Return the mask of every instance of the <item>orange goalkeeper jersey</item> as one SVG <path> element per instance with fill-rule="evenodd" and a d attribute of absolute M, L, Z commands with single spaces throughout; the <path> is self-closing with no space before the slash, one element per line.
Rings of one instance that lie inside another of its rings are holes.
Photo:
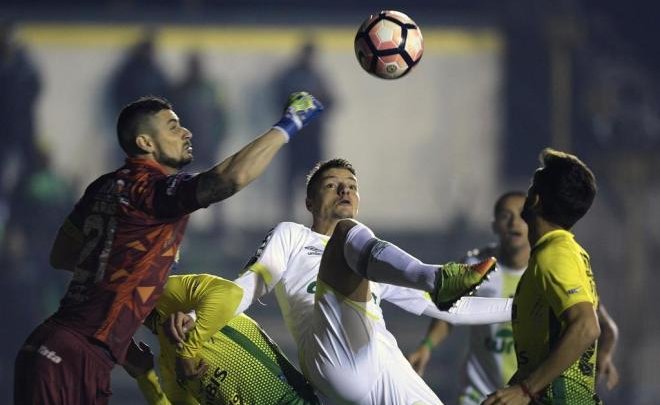
<path fill-rule="evenodd" d="M 190 212 L 200 208 L 195 196 L 197 177 L 184 173 L 168 175 L 158 163 L 149 160 L 133 158 L 127 160 L 124 166 L 95 180 L 86 190 L 61 229 L 71 237 L 81 241 L 83 248 L 79 256 L 72 280 L 58 310 L 51 319 L 99 342 L 107 348 L 117 362 L 122 362 L 131 338 L 155 305 L 177 256 Z"/>

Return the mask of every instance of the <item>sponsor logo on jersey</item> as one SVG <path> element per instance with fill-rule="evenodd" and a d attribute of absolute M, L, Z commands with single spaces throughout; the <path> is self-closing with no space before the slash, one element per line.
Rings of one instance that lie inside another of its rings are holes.
<path fill-rule="evenodd" d="M 46 346 L 42 345 L 38 348 L 38 353 L 46 358 L 56 364 L 58 364 L 62 361 L 61 357 L 57 355 L 55 351 L 49 350 Z"/>
<path fill-rule="evenodd" d="M 228 371 L 220 369 L 222 368 L 217 367 L 209 377 L 208 382 L 204 386 L 204 393 L 207 403 L 215 403 L 218 398 L 219 398 L 218 394 L 221 387 L 222 382 L 227 378 Z"/>
<path fill-rule="evenodd" d="M 484 343 L 487 350 L 491 352 L 498 353 L 512 353 L 514 350 L 514 345 L 513 334 L 511 329 L 499 329 L 494 336 L 487 336 Z"/>
<path fill-rule="evenodd" d="M 321 256 L 323 253 L 323 249 L 313 246 L 305 246 L 304 249 L 305 250 L 307 251 L 307 255 L 310 256 Z"/>
<path fill-rule="evenodd" d="M 576 288 L 572 288 L 566 291 L 568 295 L 570 295 L 578 293 L 581 289 L 581 287 L 574 287 Z"/>
<path fill-rule="evenodd" d="M 316 281 L 312 281 L 314 282 L 309 283 L 306 290 L 308 294 L 315 294 L 316 290 L 317 281 L 316 283 Z"/>
<path fill-rule="evenodd" d="M 529 355 L 528 357 L 527 351 L 518 351 L 516 354 L 518 366 L 525 365 L 529 363 Z"/>

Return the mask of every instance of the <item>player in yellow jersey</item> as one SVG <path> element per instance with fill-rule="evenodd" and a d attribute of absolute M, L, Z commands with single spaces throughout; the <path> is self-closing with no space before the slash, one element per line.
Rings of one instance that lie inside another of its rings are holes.
<path fill-rule="evenodd" d="M 597 404 L 602 403 L 595 392 L 597 340 L 600 332 L 596 309 L 598 305 L 598 296 L 587 252 L 576 242 L 570 230 L 578 220 L 584 216 L 593 202 L 596 192 L 595 177 L 586 165 L 575 156 L 545 148 L 540 157 L 543 167 L 536 170 L 521 214 L 528 226 L 528 237 L 532 250 L 527 269 L 521 278 L 515 294 L 512 315 L 513 334 L 518 368 L 509 385 L 494 392 L 484 401 L 484 405 L 501 404 Z"/>
<path fill-rule="evenodd" d="M 491 227 L 498 240 L 482 248 L 471 250 L 461 262 L 474 263 L 494 255 L 497 259 L 498 271 L 493 273 L 475 294 L 478 297 L 513 297 L 518 283 L 528 264 L 531 250 L 528 239 L 528 228 L 521 216 L 527 193 L 518 190 L 505 192 L 495 202 Z M 468 352 L 461 366 L 461 372 L 458 405 L 477 405 L 484 401 L 487 394 L 506 384 L 517 370 L 516 354 L 514 349 L 512 326 L 510 322 L 469 326 Z M 603 378 L 607 388 L 612 389 L 618 382 L 618 372 L 612 358 L 618 340 L 618 327 L 601 302 L 597 313 L 601 329 L 601 335 L 598 341 L 597 371 L 599 378 Z M 443 343 L 453 329 L 453 325 L 449 322 L 437 319 L 433 319 L 423 340 L 419 347 L 409 355 L 409 360 L 417 372 L 423 376 L 431 356 L 431 352 L 434 347 Z"/>
<path fill-rule="evenodd" d="M 125 367 L 132 376 L 136 377 L 141 390 L 150 405 L 184 404 L 254 404 L 261 405 L 290 404 L 295 405 L 318 404 L 318 400 L 307 382 L 254 320 L 242 314 L 235 315 L 243 294 L 242 288 L 230 281 L 211 275 L 192 275 L 170 276 L 155 309 L 148 317 L 144 325 L 157 334 L 160 347 L 159 368 L 162 379 L 162 388 L 153 366 L 153 357 L 148 346 L 141 342 L 139 347 L 133 343 L 127 356 L 129 363 Z M 185 340 L 178 345 L 170 339 L 163 325 L 172 313 L 195 309 L 196 320 L 188 332 Z M 192 379 L 182 369 L 186 362 L 198 365 Z"/>

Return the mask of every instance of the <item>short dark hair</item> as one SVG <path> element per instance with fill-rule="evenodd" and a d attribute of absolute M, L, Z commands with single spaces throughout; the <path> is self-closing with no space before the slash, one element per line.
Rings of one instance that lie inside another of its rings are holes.
<path fill-rule="evenodd" d="M 526 192 L 519 190 L 513 190 L 504 193 L 498 197 L 494 205 L 494 209 L 493 213 L 496 218 L 498 212 L 500 212 L 506 200 L 513 197 L 520 197 L 523 199 L 525 199 L 527 195 Z"/>
<path fill-rule="evenodd" d="M 545 219 L 566 229 L 570 229 L 578 220 L 584 216 L 591 206 L 595 197 L 597 190 L 595 177 L 591 170 L 576 156 L 549 148 L 545 148 L 541 153 L 539 158 L 543 166 L 535 172 L 533 180 L 532 191 L 540 196 L 541 208 L 540 215 Z"/>
<path fill-rule="evenodd" d="M 128 156 L 134 156 L 144 152 L 136 145 L 135 140 L 138 134 L 143 131 L 149 131 L 147 118 L 152 116 L 163 110 L 172 110 L 172 104 L 164 98 L 155 96 L 145 96 L 125 106 L 121 111 L 117 120 L 117 133 L 119 144 Z"/>
<path fill-rule="evenodd" d="M 307 176 L 306 191 L 307 198 L 311 197 L 315 188 L 320 180 L 322 174 L 327 170 L 335 168 L 346 169 L 354 175 L 357 175 L 356 171 L 352 165 L 348 160 L 339 158 L 338 158 L 316 163 L 314 167 L 310 171 Z"/>

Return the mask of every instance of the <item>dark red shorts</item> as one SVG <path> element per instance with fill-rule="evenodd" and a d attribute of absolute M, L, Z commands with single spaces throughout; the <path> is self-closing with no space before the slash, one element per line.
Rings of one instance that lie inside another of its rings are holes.
<path fill-rule="evenodd" d="M 15 405 L 86 404 L 108 404 L 111 393 L 110 386 L 110 376 L 114 363 L 101 347 L 92 343 L 86 338 L 73 332 L 69 329 L 51 321 L 47 321 L 34 330 L 20 349 L 15 362 L 14 387 L 14 401 Z"/>

